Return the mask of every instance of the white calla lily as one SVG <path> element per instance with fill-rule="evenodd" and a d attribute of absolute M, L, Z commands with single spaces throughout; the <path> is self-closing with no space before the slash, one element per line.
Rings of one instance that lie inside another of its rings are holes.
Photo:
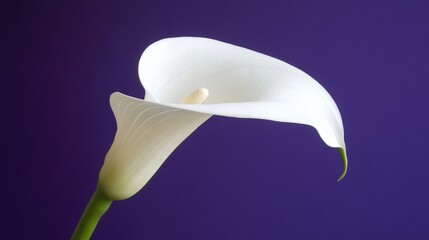
<path fill-rule="evenodd" d="M 117 132 L 112 146 L 107 155 L 99 177 L 99 189 L 113 200 L 120 200 L 130 197 L 140 190 L 149 180 L 175 148 L 212 115 L 216 115 L 240 118 L 253 118 L 310 125 L 314 127 L 328 146 L 340 149 L 344 166 L 344 170 L 339 180 L 345 175 L 347 166 L 342 119 L 339 111 L 333 99 L 321 85 L 304 72 L 282 61 L 247 49 L 211 39 L 191 37 L 181 37 L 161 40 L 152 44 L 144 51 L 139 64 L 139 76 L 146 93 L 144 100 L 117 93 L 112 94 L 110 101 L 117 123 Z M 192 94 L 195 90 L 205 88 L 197 94 L 204 95 L 203 104 L 190 104 L 188 97 L 193 98 Z"/>
<path fill-rule="evenodd" d="M 90 239 L 98 222 L 114 200 L 121 200 L 131 197 L 144 186 L 178 145 L 203 123 L 213 115 L 241 118 L 253 118 L 310 125 L 314 127 L 327 145 L 339 149 L 342 157 L 344 169 L 339 180 L 346 174 L 347 164 L 342 119 L 336 104 L 326 90 L 318 83 L 304 72 L 284 62 L 256 52 L 229 44 L 205 38 L 182 37 L 161 40 L 148 47 L 142 55 L 139 66 L 139 76 L 146 93 L 145 100 L 135 98 L 114 92 L 109 100 L 117 122 L 117 130 L 113 144 L 106 156 L 104 164 L 100 172 L 98 186 L 87 206 L 72 236 L 73 240 Z"/>

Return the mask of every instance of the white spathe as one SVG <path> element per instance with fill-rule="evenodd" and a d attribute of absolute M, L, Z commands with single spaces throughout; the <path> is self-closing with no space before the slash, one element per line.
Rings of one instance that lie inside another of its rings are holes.
<path fill-rule="evenodd" d="M 144 51 L 139 64 L 139 76 L 146 93 L 144 100 L 113 92 L 110 101 L 117 123 L 117 131 L 113 144 L 106 157 L 105 162 L 100 173 L 99 186 L 103 192 L 114 200 L 124 199 L 130 197 L 140 190 L 149 180 L 175 148 L 212 115 L 216 115 L 241 118 L 251 118 L 304 124 L 313 126 L 328 146 L 340 149 L 344 167 L 340 179 L 345 175 L 347 168 L 343 126 L 340 113 L 333 99 L 321 85 L 304 72 L 282 61 L 254 51 L 211 39 L 192 37 L 180 37 L 161 40 L 152 44 Z M 180 103 L 196 90 L 207 89 L 210 95 L 203 104 L 186 104 Z"/>

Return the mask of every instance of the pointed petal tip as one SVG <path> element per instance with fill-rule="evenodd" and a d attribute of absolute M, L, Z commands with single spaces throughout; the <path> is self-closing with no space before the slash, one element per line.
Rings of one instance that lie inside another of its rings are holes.
<path fill-rule="evenodd" d="M 117 92 L 114 92 L 110 95 L 109 100 L 110 105 L 112 109 L 113 109 L 113 108 L 115 104 L 115 101 L 116 103 L 119 99 L 121 95 L 121 93 L 116 91 Z"/>
<path fill-rule="evenodd" d="M 338 148 L 339 151 L 342 159 L 343 167 L 343 171 L 339 178 L 338 178 L 337 182 L 340 182 L 345 176 L 347 172 L 348 165 L 348 161 L 345 149 L 343 148 Z"/>

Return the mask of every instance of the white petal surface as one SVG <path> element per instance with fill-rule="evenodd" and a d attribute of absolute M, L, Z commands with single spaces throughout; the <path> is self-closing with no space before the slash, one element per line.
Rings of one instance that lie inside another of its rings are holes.
<path fill-rule="evenodd" d="M 173 150 L 199 126 L 212 115 L 217 115 L 241 118 L 252 118 L 303 124 L 313 126 L 327 145 L 339 148 L 345 169 L 339 179 L 345 175 L 347 167 L 347 158 L 345 149 L 343 125 L 339 111 L 331 96 L 323 87 L 307 74 L 284 62 L 250 50 L 214 40 L 202 38 L 182 37 L 161 40 L 148 47 L 142 55 L 139 66 L 139 75 L 146 92 L 145 101 L 117 93 L 111 94 L 111 104 L 117 123 L 117 131 L 114 142 L 107 155 L 101 171 L 99 184 L 102 191 L 114 200 L 124 199 L 133 195 L 145 185 Z M 180 104 L 184 99 L 194 99 L 193 94 L 198 89 L 209 89 L 204 95 L 210 96 L 201 104 Z"/>
<path fill-rule="evenodd" d="M 211 39 L 188 37 L 163 39 L 148 47 L 141 57 L 139 67 L 139 75 L 146 92 L 145 100 L 180 109 L 184 109 L 208 114 L 242 118 L 253 118 L 310 125 L 314 126 L 327 146 L 341 148 L 344 166 L 344 171 L 340 178 L 345 175 L 347 164 L 347 158 L 345 152 L 344 132 L 340 113 L 334 101 L 327 91 L 317 82 L 304 72 L 286 63 L 274 58 L 243 48 Z M 204 104 L 198 105 L 177 104 L 195 89 L 206 88 L 210 91 L 210 95 Z"/>
<path fill-rule="evenodd" d="M 114 200 L 120 200 L 125 199 L 133 195 L 141 189 L 149 180 L 175 148 L 197 128 L 212 115 L 194 112 L 181 109 L 164 106 L 155 103 L 147 102 L 118 93 L 113 93 L 110 99 L 110 103 L 116 119 L 117 125 L 117 132 L 113 143 L 105 159 L 105 161 L 100 173 L 99 187 L 105 194 Z"/>

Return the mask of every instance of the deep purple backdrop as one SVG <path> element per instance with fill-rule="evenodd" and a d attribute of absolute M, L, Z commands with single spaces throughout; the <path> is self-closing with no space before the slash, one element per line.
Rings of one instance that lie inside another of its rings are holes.
<path fill-rule="evenodd" d="M 1 211 L 0 239 L 68 239 L 95 187 L 98 173 L 115 132 L 115 122 L 108 103 L 109 95 L 116 90 L 137 97 L 145 96 L 137 75 L 137 63 L 142 52 L 152 41 L 171 36 L 205 36 L 236 44 L 274 56 L 302 69 L 319 81 L 333 96 L 342 112 L 350 161 L 349 173 L 341 183 L 335 182 L 341 171 L 340 157 L 336 150 L 326 146 L 312 127 L 263 121 L 214 117 L 201 127 L 175 151 L 145 188 L 129 200 L 114 203 L 97 228 L 93 239 L 357 239 L 426 239 L 429 233 L 428 127 L 429 81 L 429 6 L 423 1 L 397 1 L 342 2 L 338 1 L 173 1 L 147 0 L 143 1 L 86 1 L 79 3 L 75 1 L 19 1 L 1 2 L 2 41 L 1 52 L 2 148 L 0 160 Z"/>

